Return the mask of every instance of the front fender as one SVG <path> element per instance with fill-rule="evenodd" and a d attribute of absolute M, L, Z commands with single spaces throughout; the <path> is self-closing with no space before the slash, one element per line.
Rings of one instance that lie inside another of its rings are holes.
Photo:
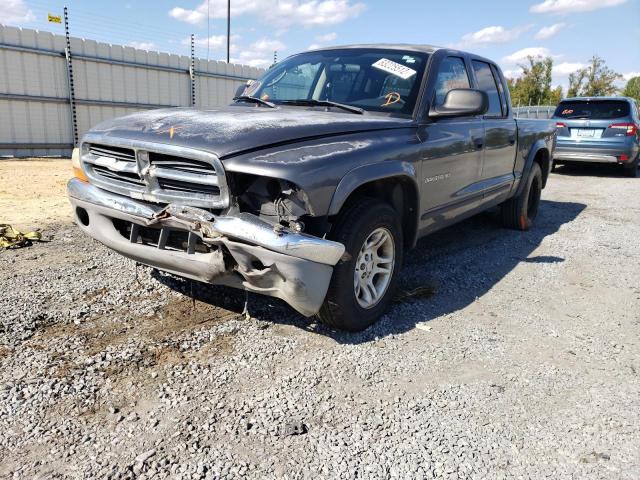
<path fill-rule="evenodd" d="M 328 213 L 330 216 L 338 214 L 348 197 L 358 188 L 363 185 L 373 181 L 394 178 L 398 178 L 409 181 L 413 184 L 418 192 L 417 173 L 413 164 L 406 161 L 385 161 L 378 163 L 365 165 L 355 168 L 347 173 L 340 181 L 332 198 Z"/>
<path fill-rule="evenodd" d="M 292 183 L 305 193 L 312 216 L 322 217 L 329 214 L 331 202 L 335 201 L 338 209 L 344 199 L 341 194 L 336 194 L 336 189 L 349 192 L 351 183 L 358 184 L 358 179 L 381 178 L 391 173 L 399 172 L 405 175 L 415 176 L 411 164 L 416 155 L 417 140 L 414 128 L 402 128 L 350 134 L 314 139 L 273 147 L 228 158 L 221 159 L 227 172 L 249 174 L 286 180 Z M 378 173 L 371 175 L 369 168 Z"/>

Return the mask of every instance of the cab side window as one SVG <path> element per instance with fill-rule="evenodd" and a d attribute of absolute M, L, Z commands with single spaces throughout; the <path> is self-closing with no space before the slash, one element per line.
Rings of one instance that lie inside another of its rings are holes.
<path fill-rule="evenodd" d="M 489 108 L 485 116 L 494 117 L 502 117 L 505 113 L 502 109 L 502 101 L 498 89 L 496 79 L 489 64 L 484 62 L 473 60 L 472 63 L 479 89 L 487 93 L 489 100 Z"/>
<path fill-rule="evenodd" d="M 500 74 L 496 66 L 492 64 L 491 68 L 492 72 L 497 84 L 501 100 L 502 112 L 502 116 L 507 116 L 509 112 L 508 104 L 507 99 L 507 94 L 505 90 L 505 86 Z"/>
<path fill-rule="evenodd" d="M 463 59 L 459 57 L 448 57 L 443 60 L 438 73 L 435 89 L 435 105 L 442 105 L 448 92 L 454 89 L 466 89 L 470 88 L 469 76 Z"/>

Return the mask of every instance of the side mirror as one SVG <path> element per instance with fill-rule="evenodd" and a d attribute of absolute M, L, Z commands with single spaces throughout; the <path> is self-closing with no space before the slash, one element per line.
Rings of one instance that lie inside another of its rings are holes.
<path fill-rule="evenodd" d="M 487 94 L 483 91 L 472 89 L 453 89 L 448 92 L 445 98 L 444 104 L 432 107 L 429 113 L 429 117 L 434 118 L 457 117 L 463 116 L 484 115 L 488 110 L 489 102 Z"/>

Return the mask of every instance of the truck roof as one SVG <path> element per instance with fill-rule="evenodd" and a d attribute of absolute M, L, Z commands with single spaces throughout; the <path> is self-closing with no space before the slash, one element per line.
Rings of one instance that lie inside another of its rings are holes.
<path fill-rule="evenodd" d="M 309 50 L 312 51 L 316 51 L 340 49 L 358 49 L 362 48 L 377 49 L 412 51 L 431 54 L 437 50 L 444 48 L 431 45 L 403 44 L 349 44 L 351 45 L 331 46 Z"/>
<path fill-rule="evenodd" d="M 582 96 L 577 97 L 571 97 L 562 99 L 562 101 L 598 101 L 603 100 L 601 101 L 612 100 L 622 100 L 631 101 L 632 99 L 628 97 L 620 96 L 596 96 L 592 97 Z"/>
<path fill-rule="evenodd" d="M 411 51 L 421 53 L 432 54 L 439 50 L 446 50 L 452 54 L 463 54 L 468 55 L 475 59 L 488 62 L 493 64 L 499 68 L 498 64 L 492 60 L 473 53 L 453 48 L 422 44 L 386 44 L 378 43 L 376 44 L 355 44 L 334 46 L 330 46 L 309 50 L 306 52 L 319 51 L 327 51 L 339 49 L 363 49 L 361 48 L 374 49 L 390 50 Z M 307 52 L 293 54 L 296 55 Z"/>

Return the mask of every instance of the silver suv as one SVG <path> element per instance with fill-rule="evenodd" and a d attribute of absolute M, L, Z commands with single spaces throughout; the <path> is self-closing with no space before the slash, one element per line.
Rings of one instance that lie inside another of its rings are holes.
<path fill-rule="evenodd" d="M 640 177 L 640 134 L 639 130 L 640 114 L 635 100 L 624 97 L 605 97 L 585 98 L 580 97 L 566 99 L 560 102 L 553 116 L 557 126 L 557 144 L 554 156 L 554 163 L 577 162 L 615 163 L 623 165 L 626 175 L 633 177 Z"/>

